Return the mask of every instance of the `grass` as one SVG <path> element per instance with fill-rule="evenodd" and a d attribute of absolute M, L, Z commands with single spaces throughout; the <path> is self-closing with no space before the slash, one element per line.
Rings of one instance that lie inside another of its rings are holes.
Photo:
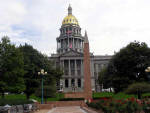
<path fill-rule="evenodd" d="M 116 93 L 118 94 L 114 94 L 113 97 L 115 99 L 122 99 L 133 98 L 131 97 L 137 98 L 137 95 L 130 95 L 123 93 Z"/>
<path fill-rule="evenodd" d="M 115 99 L 125 99 L 133 97 L 137 98 L 137 95 L 130 95 L 123 93 L 119 93 L 115 94 L 111 92 L 102 92 L 98 93 L 100 92 L 96 92 L 93 94 L 93 98 L 97 98 L 106 97 L 111 97 Z"/>
<path fill-rule="evenodd" d="M 23 94 L 8 94 L 10 95 L 5 95 L 5 99 L 2 99 L 0 96 L 0 105 L 11 104 L 9 105 L 15 104 L 26 103 L 30 103 L 30 101 L 26 100 L 26 96 Z M 137 98 L 137 95 L 130 95 L 123 93 L 119 93 L 115 94 L 111 92 L 102 92 L 98 93 L 100 92 L 95 92 L 94 94 L 93 92 L 93 96 L 94 98 L 107 97 L 111 97 L 115 99 L 125 99 L 133 97 Z M 52 98 L 48 98 L 47 101 L 59 101 L 59 100 L 64 98 L 64 94 L 60 93 L 56 93 L 56 97 Z M 35 95 L 31 95 L 30 98 L 30 99 L 34 99 L 38 101 L 39 102 L 41 101 L 41 97 L 36 97 Z M 150 96 L 150 93 L 146 93 L 142 95 L 143 97 L 146 96 Z"/>
<path fill-rule="evenodd" d="M 144 96 L 149 96 L 150 98 L 150 93 L 145 93 L 141 96 L 146 97 Z"/>
<path fill-rule="evenodd" d="M 9 104 L 10 105 L 22 104 L 31 103 L 31 101 L 27 100 L 25 95 L 23 94 L 8 94 L 10 95 L 5 95 L 5 97 L 3 100 L 1 96 L 0 97 L 0 106 L 3 105 Z M 64 98 L 64 94 L 60 93 L 56 93 L 56 97 L 52 98 L 48 98 L 47 101 L 58 101 L 60 99 Z M 31 95 L 30 98 L 31 99 L 37 100 L 39 103 L 41 101 L 41 97 L 36 97 L 35 95 Z"/>
<path fill-rule="evenodd" d="M 114 93 L 108 92 L 97 92 L 93 93 L 93 98 L 106 97 L 111 97 L 115 94 Z"/>
<path fill-rule="evenodd" d="M 31 101 L 26 99 L 25 95 L 19 94 L 13 94 L 9 95 L 5 95 L 5 96 L 4 100 L 1 96 L 0 99 L 0 106 L 7 105 L 5 104 L 14 105 L 25 104 L 34 103 Z"/>
<path fill-rule="evenodd" d="M 59 101 L 59 99 L 64 98 L 64 94 L 62 93 L 56 93 L 56 96 L 52 98 L 48 98 L 47 101 Z M 37 100 L 39 103 L 41 101 L 41 97 L 36 97 L 35 95 L 31 95 L 30 98 L 33 99 Z"/>

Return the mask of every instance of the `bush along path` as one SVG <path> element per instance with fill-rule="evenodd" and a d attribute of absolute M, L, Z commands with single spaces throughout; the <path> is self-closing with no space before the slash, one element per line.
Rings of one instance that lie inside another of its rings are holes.
<path fill-rule="evenodd" d="M 87 103 L 88 107 L 95 108 L 97 110 L 101 110 L 105 113 L 140 113 L 140 112 L 144 113 L 142 112 L 146 113 L 150 113 L 150 101 L 147 100 L 149 99 L 144 99 L 140 100 L 136 99 L 133 97 L 132 98 L 126 99 L 110 99 L 104 98 L 102 99 L 97 102 L 92 101 L 91 103 Z"/>

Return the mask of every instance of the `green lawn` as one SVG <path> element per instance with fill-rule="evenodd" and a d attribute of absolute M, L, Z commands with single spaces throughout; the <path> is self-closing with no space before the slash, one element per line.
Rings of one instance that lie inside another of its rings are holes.
<path fill-rule="evenodd" d="M 115 94 L 111 92 L 99 92 L 101 93 L 96 92 L 94 94 L 93 92 L 93 96 L 94 98 L 107 97 L 111 97 L 117 99 L 125 99 L 133 97 L 137 98 L 137 95 L 132 95 L 134 94 L 130 95 L 132 94 L 128 95 L 130 94 L 120 93 Z M 144 97 L 145 96 L 150 96 L 150 93 L 146 93 L 141 95 Z"/>
<path fill-rule="evenodd" d="M 10 95 L 5 95 L 5 99 L 2 99 L 0 96 L 0 105 L 11 104 L 9 105 L 14 104 L 29 103 L 31 102 L 27 100 L 26 101 L 26 96 L 23 94 L 8 94 Z M 137 98 L 137 95 L 130 95 L 123 93 L 119 93 L 115 94 L 110 92 L 103 92 L 99 93 L 95 92 L 94 94 L 93 92 L 93 96 L 94 98 L 107 97 L 111 97 L 115 99 L 124 99 L 133 97 Z M 48 98 L 47 101 L 60 101 L 58 100 L 64 98 L 64 94 L 60 93 L 58 93 L 57 92 L 56 97 L 52 98 Z M 37 96 L 33 95 L 29 97 L 31 98 L 29 99 L 34 99 L 38 101 L 39 103 L 41 100 L 41 98 L 39 97 L 35 97 Z M 146 96 L 150 96 L 150 93 L 146 93 L 142 95 L 143 97 Z"/>
<path fill-rule="evenodd" d="M 12 105 L 13 104 L 19 104 L 26 103 L 30 103 L 32 102 L 27 100 L 25 95 L 23 94 L 8 94 L 10 95 L 5 95 L 5 97 L 3 100 L 1 96 L 0 97 L 0 106 L 3 105 L 8 104 Z M 56 97 L 52 98 L 48 98 L 47 101 L 57 101 L 62 98 L 64 98 L 64 94 L 60 93 L 56 93 Z M 35 97 L 37 96 L 33 95 L 29 97 L 31 98 L 29 99 L 34 99 L 38 101 L 39 103 L 41 100 L 41 98 L 39 97 Z"/>
<path fill-rule="evenodd" d="M 3 100 L 0 96 L 0 106 L 5 105 L 7 104 L 12 105 L 24 104 L 33 103 L 33 102 L 26 99 L 25 95 L 17 94 L 12 94 L 10 95 L 5 95 L 5 97 Z"/>

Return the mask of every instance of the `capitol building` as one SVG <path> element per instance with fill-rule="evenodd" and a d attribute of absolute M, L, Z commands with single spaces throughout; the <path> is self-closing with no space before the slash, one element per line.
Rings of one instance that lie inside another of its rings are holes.
<path fill-rule="evenodd" d="M 57 44 L 57 53 L 55 54 L 51 54 L 50 60 L 54 62 L 55 67 L 61 67 L 64 73 L 61 79 L 57 84 L 58 89 L 63 91 L 64 92 L 82 92 L 84 88 L 84 69 L 83 64 L 84 60 L 84 56 L 83 52 L 84 48 L 84 41 L 85 37 L 88 38 L 88 36 L 86 30 L 84 36 L 82 36 L 81 32 L 81 28 L 77 19 L 72 13 L 72 8 L 69 4 L 68 11 L 68 15 L 63 19 L 61 27 L 59 30 L 60 30 L 60 35 L 56 38 Z M 99 85 L 98 81 L 98 77 L 99 73 L 108 63 L 112 56 L 106 55 L 95 55 L 91 53 L 90 54 L 90 59 L 91 79 L 91 86 L 93 91 L 100 92 L 102 89 L 102 85 Z"/>

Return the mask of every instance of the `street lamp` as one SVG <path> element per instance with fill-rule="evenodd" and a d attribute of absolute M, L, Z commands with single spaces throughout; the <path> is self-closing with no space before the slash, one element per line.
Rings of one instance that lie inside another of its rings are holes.
<path fill-rule="evenodd" d="M 92 92 L 92 98 L 94 98 L 95 87 L 94 89 L 93 87 Z"/>
<path fill-rule="evenodd" d="M 75 88 L 76 88 L 73 82 L 72 84 L 72 88 L 73 92 L 75 92 Z"/>
<path fill-rule="evenodd" d="M 44 69 L 41 69 L 40 73 L 39 71 L 38 74 L 39 76 L 40 74 L 42 79 L 41 84 L 42 88 L 41 89 L 41 104 L 43 104 L 43 93 L 44 95 L 43 88 L 43 78 L 45 74 L 46 76 L 47 72 L 44 72 Z"/>
<path fill-rule="evenodd" d="M 63 85 L 64 84 L 60 83 L 60 92 L 63 92 Z"/>

